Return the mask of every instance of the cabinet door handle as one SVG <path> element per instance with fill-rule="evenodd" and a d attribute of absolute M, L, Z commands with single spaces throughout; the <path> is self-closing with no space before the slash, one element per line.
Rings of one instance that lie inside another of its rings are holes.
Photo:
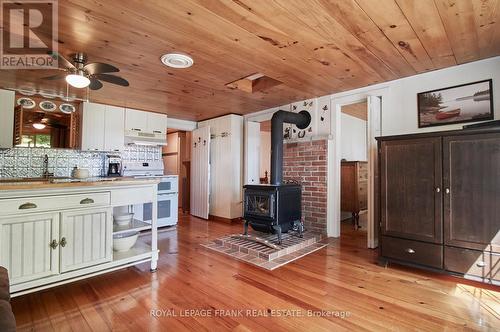
<path fill-rule="evenodd" d="M 58 242 L 54 239 L 55 240 L 51 240 L 53 241 L 49 244 L 52 249 L 56 249 L 58 245 Z"/>
<path fill-rule="evenodd" d="M 131 130 L 136 131 L 141 131 L 141 129 L 137 128 L 131 128 Z"/>
<path fill-rule="evenodd" d="M 450 189 L 448 188 L 446 188 L 445 191 L 446 194 L 450 194 Z"/>
<path fill-rule="evenodd" d="M 157 133 L 161 134 L 163 132 L 155 130 L 154 129 L 153 133 Z"/>
<path fill-rule="evenodd" d="M 37 205 L 33 203 L 27 202 L 29 203 L 25 203 L 21 205 L 20 205 L 18 209 L 23 210 L 28 209 L 32 209 L 37 208 Z"/>
<path fill-rule="evenodd" d="M 84 198 L 86 199 L 82 199 L 80 202 L 80 204 L 90 204 L 94 203 L 94 200 L 90 198 Z"/>
<path fill-rule="evenodd" d="M 414 254 L 415 252 L 416 251 L 410 248 L 407 248 L 405 251 L 410 254 Z"/>
<path fill-rule="evenodd" d="M 438 193 L 442 192 L 441 191 L 440 187 L 436 187 L 435 191 Z"/>
<path fill-rule="evenodd" d="M 479 267 L 485 267 L 486 265 L 487 264 L 483 261 L 479 261 L 481 262 L 477 262 L 476 265 Z"/>
<path fill-rule="evenodd" d="M 61 243 L 59 243 L 61 247 L 65 247 L 67 243 L 66 239 L 64 238 L 66 237 L 63 237 L 60 242 Z"/>

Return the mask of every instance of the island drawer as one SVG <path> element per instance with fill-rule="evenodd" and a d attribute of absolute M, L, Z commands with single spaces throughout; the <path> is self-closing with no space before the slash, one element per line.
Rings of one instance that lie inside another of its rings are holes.
<path fill-rule="evenodd" d="M 0 202 L 0 210 L 2 215 L 16 215 L 37 212 L 41 212 L 55 210 L 61 210 L 79 208 L 109 206 L 110 204 L 110 192 L 99 192 L 95 193 L 74 194 L 50 196 L 27 197 L 23 198 L 1 199 Z"/>

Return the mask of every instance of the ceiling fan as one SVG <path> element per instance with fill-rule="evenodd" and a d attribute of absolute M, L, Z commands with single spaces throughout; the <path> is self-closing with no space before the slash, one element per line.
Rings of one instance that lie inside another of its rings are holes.
<path fill-rule="evenodd" d="M 129 82 L 119 76 L 108 74 L 111 73 L 119 72 L 118 68 L 110 64 L 97 62 L 87 63 L 87 55 L 80 52 L 72 55 L 72 63 L 59 54 L 54 52 L 47 53 L 59 61 L 60 70 L 64 70 L 64 73 L 41 78 L 45 80 L 56 80 L 64 78 L 68 84 L 76 88 L 84 88 L 88 87 L 92 90 L 97 90 L 103 87 L 102 81 L 126 87 L 129 86 Z"/>

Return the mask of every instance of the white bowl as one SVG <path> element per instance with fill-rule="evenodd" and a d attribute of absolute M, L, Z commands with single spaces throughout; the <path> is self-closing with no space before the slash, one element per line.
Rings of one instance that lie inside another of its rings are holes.
<path fill-rule="evenodd" d="M 113 215 L 114 222 L 118 225 L 121 226 L 127 225 L 131 222 L 134 215 L 133 213 L 126 213 L 128 214 Z"/>
<path fill-rule="evenodd" d="M 133 232 L 122 233 L 113 235 L 113 250 L 116 251 L 126 251 L 133 247 L 136 242 L 138 238 L 139 233 L 137 231 L 133 231 Z"/>

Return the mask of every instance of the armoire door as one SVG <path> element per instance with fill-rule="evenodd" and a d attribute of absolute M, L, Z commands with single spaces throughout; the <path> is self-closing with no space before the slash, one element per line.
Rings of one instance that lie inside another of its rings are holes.
<path fill-rule="evenodd" d="M 473 249 L 500 252 L 500 138 L 498 134 L 479 134 L 473 135 L 452 136 L 444 138 L 444 195 L 444 219 L 445 243 L 449 245 Z"/>
<path fill-rule="evenodd" d="M 381 231 L 383 235 L 392 236 L 435 243 L 442 243 L 442 198 L 441 193 L 442 167 L 441 138 L 421 138 L 417 139 L 386 141 L 381 142 L 380 161 L 380 181 L 381 191 L 380 203 Z"/>

